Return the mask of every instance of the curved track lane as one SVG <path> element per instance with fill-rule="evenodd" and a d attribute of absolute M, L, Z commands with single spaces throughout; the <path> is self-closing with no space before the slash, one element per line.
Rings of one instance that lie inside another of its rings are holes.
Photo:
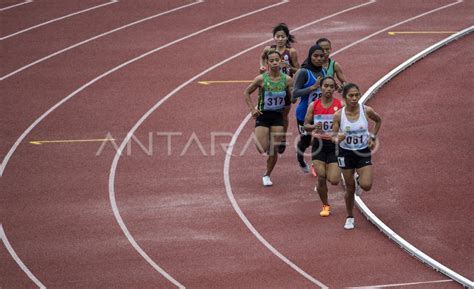
<path fill-rule="evenodd" d="M 195 83 L 184 88 L 170 101 L 165 103 L 143 123 L 135 136 L 146 145 L 151 131 L 153 152 L 150 157 L 132 141 L 132 154 L 121 156 L 115 184 L 119 210 L 132 234 L 147 253 L 182 283 L 191 288 L 254 286 L 262 288 L 315 287 L 268 251 L 250 234 L 233 210 L 226 197 L 222 177 L 222 166 L 225 155 L 221 149 L 211 156 L 212 131 L 225 133 L 217 138 L 226 143 L 247 112 L 241 94 L 245 85 L 202 86 Z M 2 223 L 8 227 L 9 237 L 19 254 L 34 272 L 45 278 L 48 287 L 71 285 L 94 287 L 102 286 L 133 287 L 139 284 L 164 288 L 175 288 L 134 252 L 116 225 L 106 195 L 109 166 L 116 150 L 108 143 L 99 157 L 94 156 L 100 145 L 77 144 L 50 146 L 35 146 L 22 144 L 2 179 L 1 188 L 16 199 L 7 198 L 8 210 L 2 210 Z M 436 281 L 443 277 L 418 263 L 391 244 L 368 223 L 358 217 L 358 230 L 342 241 L 342 212 L 341 192 L 336 190 L 332 196 L 336 210 L 333 218 L 322 221 L 317 215 L 319 204 L 310 191 L 314 178 L 297 175 L 291 148 L 282 158 L 275 175 L 279 183 L 270 190 L 260 189 L 259 169 L 263 164 L 251 146 L 245 155 L 233 158 L 230 170 L 232 184 L 237 200 L 258 231 L 286 256 L 331 287 L 354 286 L 421 281 Z M 190 39 L 168 51 L 150 56 L 88 88 L 81 95 L 46 118 L 30 135 L 31 139 L 103 137 L 109 132 L 120 141 L 136 120 L 163 96 L 200 71 L 269 37 L 272 25 L 279 21 L 277 15 L 300 8 L 299 17 L 287 21 L 290 27 L 297 27 L 318 17 L 304 1 L 293 1 L 287 4 Z M 300 59 L 315 36 L 323 33 L 334 41 L 335 50 L 402 20 L 448 4 L 453 1 L 410 1 L 410 9 L 393 6 L 388 1 L 380 1 L 356 12 L 296 32 Z M 404 52 L 393 53 L 390 59 L 377 54 L 407 41 L 381 34 L 335 56 L 352 79 L 367 87 L 398 63 L 442 37 L 415 36 Z M 205 79 L 246 79 L 255 75 L 259 49 L 252 51 L 205 75 Z M 455 12 L 459 19 L 467 19 L 464 3 L 408 23 L 413 26 L 429 24 L 435 16 L 450 19 L 446 29 L 458 29 L 463 23 L 452 21 Z M 354 5 L 350 2 L 322 3 L 321 17 Z M 167 153 L 166 138 L 156 136 L 157 132 L 178 132 L 183 135 L 172 136 L 171 154 Z M 246 126 L 235 151 L 242 148 L 252 127 Z M 431 288 L 450 288 L 454 284 L 448 283 L 422 283 Z M 194 132 L 204 153 L 196 141 L 180 156 Z M 390 9 L 391 15 L 375 20 L 372 16 Z M 57 89 L 56 100 L 72 89 L 68 88 Z M 172 69 L 159 69 L 183 63 L 178 74 Z M 189 17 L 198 17 L 207 10 L 201 7 Z M 242 4 L 239 8 L 249 10 L 258 4 Z M 223 8 L 216 15 L 228 17 L 228 10 Z M 111 47 L 119 38 L 100 44 Z M 261 18 L 268 19 L 268 23 L 256 27 Z M 353 267 L 354 259 L 365 266 L 358 268 Z M 96 75 L 105 68 L 91 67 Z M 53 261 L 61 267 L 43 265 Z M 18 183 L 20 178 L 28 178 L 28 183 Z M 380 67 L 372 67 L 374 61 L 381 63 Z M 352 62 L 355 54 L 361 63 Z"/>
<path fill-rule="evenodd" d="M 383 180 L 377 186 L 377 191 L 386 192 L 387 198 L 369 194 L 365 198 L 368 206 L 374 207 L 375 213 L 398 233 L 431 257 L 464 276 L 473 280 L 473 268 L 472 237 L 466 230 L 465 218 L 471 214 L 468 200 L 471 183 L 469 176 L 472 166 L 466 157 L 473 139 L 468 132 L 473 119 L 469 109 L 473 103 L 469 93 L 474 87 L 464 76 L 467 71 L 472 70 L 471 65 L 474 59 L 470 54 L 469 46 L 474 42 L 474 36 L 471 34 L 440 49 L 412 66 L 382 88 L 371 102 L 373 106 L 381 107 L 380 112 L 387 116 L 386 131 L 381 139 L 382 145 L 376 159 L 383 165 L 377 173 L 377 178 Z M 441 67 L 457 67 L 448 75 L 439 73 Z M 455 208 L 455 214 L 447 208 Z"/>

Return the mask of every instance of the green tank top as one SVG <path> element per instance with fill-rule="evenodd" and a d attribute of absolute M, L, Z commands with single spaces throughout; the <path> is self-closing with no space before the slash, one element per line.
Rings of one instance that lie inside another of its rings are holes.
<path fill-rule="evenodd" d="M 263 87 L 259 88 L 258 103 L 258 110 L 262 111 L 275 111 L 280 112 L 284 109 L 286 102 L 286 90 L 287 82 L 286 75 L 280 72 L 280 79 L 276 82 L 272 81 L 269 76 L 267 71 L 263 75 Z"/>
<path fill-rule="evenodd" d="M 329 62 L 326 74 L 328 76 L 334 77 L 334 69 L 335 61 L 331 59 L 329 59 Z"/>

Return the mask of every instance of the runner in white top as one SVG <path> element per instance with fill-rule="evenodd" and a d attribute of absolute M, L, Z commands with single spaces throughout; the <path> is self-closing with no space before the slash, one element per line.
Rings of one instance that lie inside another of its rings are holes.
<path fill-rule="evenodd" d="M 354 195 L 356 188 L 356 181 L 363 191 L 369 191 L 372 186 L 372 174 L 371 151 L 375 146 L 376 136 L 380 128 L 382 120 L 380 116 L 370 107 L 359 103 L 361 95 L 359 88 L 356 84 L 349 83 L 344 86 L 343 95 L 346 105 L 343 109 L 336 112 L 333 121 L 333 133 L 335 134 L 332 139 L 335 143 L 339 144 L 338 163 L 346 183 L 346 193 L 345 198 L 346 208 L 348 216 L 344 228 L 347 229 L 354 229 L 354 224 L 353 210 L 354 206 Z M 369 133 L 368 123 L 368 119 L 374 121 L 373 133 Z M 356 171 L 358 175 L 357 180 L 353 179 Z"/>
<path fill-rule="evenodd" d="M 346 114 L 346 107 L 342 108 L 340 126 L 339 130 L 345 134 L 345 137 L 343 141 L 339 143 L 339 146 L 344 149 L 354 151 L 362 150 L 368 147 L 369 136 L 368 127 L 368 122 L 365 113 L 365 105 L 358 103 L 359 107 L 359 112 L 362 111 L 363 113 L 359 113 L 359 118 L 355 121 L 348 121 Z M 338 158 L 342 161 L 343 161 L 343 158 Z"/>

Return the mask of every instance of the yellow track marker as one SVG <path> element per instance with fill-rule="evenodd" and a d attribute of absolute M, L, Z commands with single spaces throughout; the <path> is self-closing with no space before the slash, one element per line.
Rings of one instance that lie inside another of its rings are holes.
<path fill-rule="evenodd" d="M 387 33 L 392 36 L 399 34 L 453 34 L 457 32 L 449 31 L 392 31 Z"/>
<path fill-rule="evenodd" d="M 216 80 L 214 81 L 210 80 L 206 80 L 204 81 L 200 81 L 197 83 L 204 85 L 217 84 L 234 83 L 250 83 L 253 81 L 251 80 Z"/>
<path fill-rule="evenodd" d="M 100 142 L 111 141 L 115 141 L 115 139 L 83 139 L 79 140 L 47 140 L 33 141 L 29 141 L 29 143 L 35 145 L 39 145 L 51 143 L 73 143 L 92 142 Z"/>

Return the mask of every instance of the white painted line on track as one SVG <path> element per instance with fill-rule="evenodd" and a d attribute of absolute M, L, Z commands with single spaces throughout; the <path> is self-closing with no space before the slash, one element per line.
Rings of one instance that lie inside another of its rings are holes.
<path fill-rule="evenodd" d="M 194 33 L 148 52 L 138 57 L 126 62 L 107 72 L 95 78 L 72 93 L 52 107 L 37 119 L 19 138 L 12 147 L 4 159 L 0 167 L 0 175 L 1 177 L 9 160 L 20 143 L 29 133 L 38 124 L 53 111 L 78 93 L 97 81 L 129 64 L 160 50 L 167 47 L 203 32 L 231 21 L 229 20 L 212 26 L 200 32 Z M 137 123 L 129 134 L 127 134 L 126 142 L 122 142 L 122 146 L 131 139 L 133 133 L 150 114 L 155 110 L 165 101 L 171 97 L 180 90 L 201 76 L 230 61 L 239 56 L 265 44 L 273 40 L 269 39 L 242 51 L 239 53 L 207 69 L 186 82 L 182 84 L 161 100 L 153 107 L 140 119 L 141 123 Z M 111 168 L 111 174 L 109 178 L 109 194 L 115 194 L 113 191 L 113 184 L 115 175 L 115 171 L 118 161 L 118 154 L 116 154 L 112 166 L 116 166 L 113 172 Z M 371 1 L 340 12 L 333 15 L 335 16 L 343 13 L 375 2 L 376 1 Z M 331 17 L 328 16 L 302 26 L 291 31 L 296 31 Z M 285 1 L 272 6 L 280 5 L 288 1 Z M 149 262 L 155 263 L 150 258 Z M 114 203 L 116 198 L 113 195 Z M 138 249 L 143 251 L 139 246 Z M 147 255 L 144 251 L 143 254 Z M 128 231 L 129 230 L 124 227 Z"/>
<path fill-rule="evenodd" d="M 190 38 L 215 28 L 239 19 L 250 15 L 290 2 L 287 0 L 282 1 L 265 7 L 222 22 L 208 27 L 183 37 L 168 43 L 123 63 L 91 80 L 67 96 L 46 111 L 29 126 L 16 141 L 7 154 L 0 165 L 0 177 L 3 175 L 5 168 L 16 149 L 26 136 L 46 117 L 52 112 L 77 94 L 96 82 L 105 77 L 125 67 L 130 64 L 135 62 L 152 54 L 166 48 Z"/>
<path fill-rule="evenodd" d="M 259 240 L 273 252 L 274 249 L 277 254 L 281 254 L 263 238 L 253 226 L 243 213 L 240 208 L 232 192 L 232 188 L 230 182 L 230 176 L 229 172 L 230 166 L 230 161 L 232 154 L 233 148 L 241 132 L 247 123 L 251 118 L 251 114 L 247 114 L 247 115 L 241 123 L 234 134 L 229 144 L 224 164 L 224 178 L 226 190 L 228 197 L 239 216 L 246 225 Z M 333 56 L 355 45 L 354 43 L 358 44 L 379 34 L 383 32 L 390 28 L 385 28 L 346 46 L 335 52 L 331 55 Z M 307 278 L 305 274 L 308 274 L 302 270 L 290 261 L 284 256 L 281 256 L 285 259 L 283 259 L 278 255 L 285 263 L 288 261 L 291 267 L 296 270 L 293 266 L 299 269 L 297 271 L 301 273 Z M 420 15 L 426 16 L 431 13 L 441 10 L 440 8 L 444 9 L 449 7 L 453 5 L 448 5 L 429 11 Z M 395 27 L 399 25 L 403 24 L 409 21 L 419 18 L 420 17 L 413 17 L 388 27 Z M 301 29 L 303 27 L 299 27 L 297 28 L 290 31 L 294 32 Z M 308 277 L 313 278 L 312 275 Z"/>
<path fill-rule="evenodd" d="M 238 137 L 245 126 L 245 125 L 251 118 L 251 114 L 248 114 L 236 131 L 233 136 L 229 144 L 224 163 L 224 170 L 223 170 L 225 185 L 226 192 L 229 199 L 234 209 L 246 226 L 259 241 L 269 250 L 281 260 L 312 283 L 317 285 L 322 288 L 330 288 L 306 272 L 295 264 L 282 254 L 275 248 L 258 232 L 245 215 L 240 208 L 234 196 L 230 182 L 230 176 L 229 172 L 230 166 L 230 157 L 232 154 L 233 148 L 236 142 Z"/>
<path fill-rule="evenodd" d="M 130 23 L 119 27 L 87 39 L 85 40 L 53 53 L 35 61 L 20 68 L 1 77 L 0 76 L 0 81 L 4 80 L 22 71 L 42 62 L 58 55 L 82 45 L 98 39 L 113 33 L 130 27 L 156 18 L 194 5 L 199 4 L 204 2 L 204 0 L 199 0 L 188 4 L 184 5 L 162 12 L 153 15 Z"/>
<path fill-rule="evenodd" d="M 127 135 L 121 144 L 114 158 L 111 168 L 109 180 L 109 193 L 111 200 L 113 199 L 113 204 L 116 208 L 115 199 L 114 185 L 116 168 L 122 152 L 127 144 L 133 136 L 135 132 L 144 121 L 159 107 L 166 101 L 176 94 L 176 93 L 202 76 L 230 61 L 244 54 L 269 42 L 273 39 L 269 39 L 246 49 L 220 62 L 196 75 L 176 88 L 164 97 L 142 116 L 127 134 Z M 316 284 L 322 288 L 326 288 L 328 287 L 305 272 L 280 253 L 265 240 L 253 227 L 248 221 L 246 224 L 244 219 L 242 220 L 257 238 L 260 241 L 273 253 L 292 268 L 301 274 L 312 283 Z M 296 31 L 346 12 L 360 8 L 376 2 L 373 0 L 368 2 L 358 5 L 319 19 L 299 27 L 291 31 Z M 247 219 L 242 213 L 239 217 Z M 234 209 L 238 212 L 240 209 L 234 206 Z M 113 209 L 117 211 L 118 217 L 121 218 L 117 209 Z M 238 203 L 234 202 L 233 205 Z"/>
<path fill-rule="evenodd" d="M 32 0 L 26 0 L 20 3 L 14 4 L 6 7 L 0 8 L 0 12 L 4 11 L 20 6 L 31 3 L 34 1 Z"/>
<path fill-rule="evenodd" d="M 8 162 L 18 146 L 29 133 L 33 129 L 47 116 L 56 109 L 77 94 L 92 84 L 112 73 L 132 63 L 158 51 L 180 42 L 194 36 L 237 19 L 230 19 L 194 33 L 174 41 L 134 58 L 95 78 L 78 89 L 57 103 L 44 113 L 29 126 L 16 141 L 7 154 L 0 165 L 0 177 L 2 176 Z M 90 41 L 94 40 L 105 35 L 102 34 L 67 48 L 37 61 L 20 69 L 2 77 L 0 80 L 3 80 L 33 65 L 66 51 Z M 299 27 L 298 30 L 335 16 L 366 5 L 371 4 L 376 2 L 376 0 L 372 0 L 364 4 L 358 5 L 334 14 L 329 17 L 325 17 L 318 20 Z M 270 39 L 251 47 L 244 51 L 245 53 L 273 40 Z M 269 6 L 269 8 L 286 3 L 290 0 L 283 0 L 282 2 Z M 130 26 L 142 21 L 141 20 L 116 29 L 119 30 Z M 268 8 L 263 8 L 258 11 L 243 15 L 241 16 L 244 17 Z M 113 30 L 106 33 L 107 35 L 118 30 Z M 238 57 L 244 53 L 239 53 Z M 148 19 L 143 19 L 143 21 L 150 20 Z M 217 66 L 223 65 L 222 63 Z M 228 59 L 229 62 L 232 59 Z M 156 17 L 157 15 L 151 16 Z"/>
<path fill-rule="evenodd" d="M 398 26 L 425 16 L 436 12 L 450 7 L 459 4 L 463 2 L 463 0 L 457 0 L 457 1 L 440 7 L 426 12 L 413 17 L 407 19 L 403 21 L 392 25 L 382 30 L 376 32 L 363 38 L 340 50 L 339 52 L 341 52 L 354 46 L 361 42 L 362 42 L 374 36 Z"/>
<path fill-rule="evenodd" d="M 409 286 L 418 285 L 431 284 L 438 283 L 453 282 L 453 280 L 448 279 L 446 280 L 427 281 L 421 282 L 402 283 L 394 284 L 372 285 L 368 286 L 351 287 L 347 287 L 347 289 L 372 289 L 381 288 L 398 287 Z"/>
<path fill-rule="evenodd" d="M 115 176 L 119 159 L 123 150 L 132 137 L 134 132 L 143 122 L 150 115 L 152 111 L 148 111 L 132 129 L 127 135 L 117 151 L 111 165 L 109 179 L 109 195 L 111 207 L 118 224 L 124 233 L 128 240 L 139 254 L 157 271 L 170 281 L 172 283 L 179 288 L 186 288 L 176 280 L 151 259 L 148 255 L 138 244 L 135 240 L 125 224 L 119 211 L 115 197 Z M 193 36 L 228 23 L 242 18 L 289 2 L 290 1 L 285 0 L 280 2 L 233 18 L 211 26 L 207 28 L 191 34 Z M 147 55 L 157 51 L 156 49 L 146 53 L 141 57 L 135 59 L 140 59 Z M 200 76 L 195 76 L 196 78 Z M 190 36 L 185 38 L 192 37 Z"/>
<path fill-rule="evenodd" d="M 198 31 L 159 47 L 130 60 L 112 69 L 88 82 L 56 104 L 43 114 L 25 131 L 15 143 L 11 150 L 8 153 L 0 166 L 0 177 L 1 177 L 9 160 L 18 146 L 29 133 L 37 125 L 46 117 L 57 108 L 66 102 L 74 96 L 94 83 L 118 70 L 147 56 L 163 49 L 210 30 L 245 17 L 252 15 L 289 2 L 289 0 L 284 0 L 279 2 L 241 15 L 221 22 Z M 114 187 L 115 173 L 120 153 L 117 153 L 113 161 L 109 179 L 109 195 L 113 212 L 118 223 L 128 240 L 134 248 L 153 268 L 180 289 L 185 287 L 154 262 L 138 244 L 130 233 L 123 220 L 120 214 L 116 203 Z M 120 148 L 121 151 L 130 139 L 127 134 L 128 140 L 123 142 Z"/>
<path fill-rule="evenodd" d="M 355 201 L 362 213 L 378 228 L 390 239 L 399 245 L 410 254 L 432 268 L 464 286 L 470 288 L 474 288 L 474 282 L 447 267 L 430 257 L 407 241 L 395 232 L 378 218 L 365 204 L 359 196 L 355 196 Z M 438 42 L 405 61 L 387 74 L 379 80 L 367 90 L 361 98 L 359 103 L 364 103 L 374 95 L 378 90 L 381 87 L 402 71 L 433 52 L 446 45 L 469 34 L 474 32 L 474 26 L 471 26 L 453 35 Z"/>
<path fill-rule="evenodd" d="M 29 269 L 22 261 L 18 256 L 8 240 L 2 224 L 0 224 L 0 238 L 2 241 L 5 247 L 8 251 L 9 253 L 18 265 L 27 276 L 40 288 L 46 288 L 41 282 L 41 281 L 36 278 Z"/>
<path fill-rule="evenodd" d="M 2 37 L 0 37 L 0 40 L 4 40 L 18 35 L 35 29 L 55 22 L 74 16 L 90 11 L 96 9 L 113 4 L 118 2 L 118 0 L 111 0 L 106 3 L 98 5 L 66 15 L 58 18 L 53 19 L 22 30 L 16 32 Z"/>

